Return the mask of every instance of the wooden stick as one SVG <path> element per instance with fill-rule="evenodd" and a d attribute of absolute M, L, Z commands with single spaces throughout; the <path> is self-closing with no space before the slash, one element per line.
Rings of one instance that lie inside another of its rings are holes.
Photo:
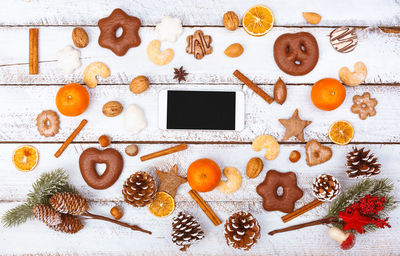
<path fill-rule="evenodd" d="M 87 212 L 81 215 L 87 217 L 88 217 L 91 219 L 96 219 L 110 222 L 121 226 L 129 228 L 136 231 L 140 231 L 148 234 L 152 234 L 152 232 L 147 230 L 145 230 L 136 225 L 132 225 L 116 220 L 103 216 L 97 215 Z"/>
<path fill-rule="evenodd" d="M 30 28 L 29 31 L 29 74 L 38 74 L 38 31 L 40 31 L 36 28 Z"/>
<path fill-rule="evenodd" d="M 324 202 L 317 199 L 315 199 L 315 200 L 307 204 L 293 212 L 281 217 L 282 221 L 285 223 L 297 217 L 314 208 L 322 204 Z"/>
<path fill-rule="evenodd" d="M 187 149 L 187 145 L 185 144 L 182 144 L 172 147 L 156 152 L 140 157 L 140 159 L 142 162 L 155 158 L 178 152 L 183 150 Z"/>
<path fill-rule="evenodd" d="M 192 198 L 193 198 L 203 211 L 213 223 L 216 226 L 220 225 L 222 223 L 221 221 L 214 212 L 200 196 L 196 191 L 192 190 L 190 190 L 189 193 Z"/>
<path fill-rule="evenodd" d="M 271 236 L 275 234 L 280 233 L 296 230 L 306 227 L 323 224 L 338 223 L 339 223 L 337 217 L 331 217 L 323 219 L 322 219 L 305 223 L 296 225 L 281 229 L 274 230 L 268 233 Z"/>
<path fill-rule="evenodd" d="M 274 100 L 274 99 L 259 87 L 255 84 L 252 81 L 239 71 L 237 70 L 235 70 L 233 74 L 236 77 L 252 90 L 262 98 L 268 103 L 271 104 Z"/>
<path fill-rule="evenodd" d="M 54 156 L 58 158 L 64 151 L 78 134 L 87 123 L 88 121 L 85 119 L 83 119 L 79 125 L 66 140 L 61 146 L 55 154 Z"/>

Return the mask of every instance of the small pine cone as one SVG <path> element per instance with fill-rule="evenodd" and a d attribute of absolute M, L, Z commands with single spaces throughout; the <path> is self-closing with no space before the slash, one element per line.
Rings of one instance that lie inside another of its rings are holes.
<path fill-rule="evenodd" d="M 314 194 L 320 201 L 330 201 L 332 200 L 339 194 L 340 190 L 340 185 L 338 181 L 335 177 L 326 174 L 322 174 L 315 179 L 312 186 Z"/>
<path fill-rule="evenodd" d="M 181 251 L 185 251 L 195 242 L 200 240 L 204 238 L 204 233 L 201 229 L 200 225 L 198 222 L 192 215 L 183 213 L 184 212 L 179 212 L 177 216 L 173 219 L 172 226 L 172 240 L 177 246 L 181 246 Z"/>
<path fill-rule="evenodd" d="M 348 176 L 352 178 L 361 176 L 368 177 L 376 175 L 380 173 L 381 166 L 378 162 L 378 160 L 373 153 L 370 153 L 370 150 L 365 150 L 365 148 L 357 149 L 359 148 L 354 147 L 352 151 L 347 154 L 347 167 L 349 168 L 346 172 Z"/>
<path fill-rule="evenodd" d="M 153 177 L 146 172 L 139 171 L 131 175 L 124 183 L 122 193 L 124 197 L 125 202 L 129 203 L 135 207 L 143 207 L 152 202 L 156 196 L 156 192 L 157 188 Z"/>
<path fill-rule="evenodd" d="M 257 220 L 253 216 L 252 214 L 242 211 L 235 213 L 229 217 L 225 224 L 225 237 L 228 245 L 233 247 L 233 248 L 245 250 L 249 250 L 252 246 L 256 244 L 260 236 L 260 227 Z"/>
<path fill-rule="evenodd" d="M 56 231 L 73 234 L 76 233 L 81 230 L 84 226 L 79 218 L 79 217 L 74 216 L 69 214 L 62 214 L 62 222 L 59 224 L 54 226 L 50 226 L 50 228 Z"/>
<path fill-rule="evenodd" d="M 75 215 L 80 215 L 88 211 L 89 209 L 89 205 L 86 199 L 77 194 L 67 193 L 61 193 L 57 194 L 54 194 L 49 200 L 52 207 L 56 210 L 61 213 Z"/>
<path fill-rule="evenodd" d="M 61 214 L 51 207 L 51 206 L 39 204 L 34 206 L 32 210 L 34 215 L 36 219 L 44 223 L 48 226 L 52 226 L 60 224 L 62 220 Z"/>

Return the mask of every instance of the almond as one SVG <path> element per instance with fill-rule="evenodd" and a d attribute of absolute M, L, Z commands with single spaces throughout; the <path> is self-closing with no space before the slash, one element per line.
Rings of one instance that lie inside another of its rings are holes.
<path fill-rule="evenodd" d="M 260 158 L 256 157 L 250 159 L 247 165 L 246 172 L 247 176 L 252 179 L 252 178 L 256 178 L 259 175 L 263 168 L 264 167 L 263 162 Z"/>
<path fill-rule="evenodd" d="M 89 42 L 89 38 L 88 35 L 84 29 L 80 27 L 77 27 L 73 29 L 72 35 L 72 39 L 75 46 L 79 48 L 83 48 L 87 46 Z"/>
<path fill-rule="evenodd" d="M 139 94 L 143 92 L 149 88 L 149 81 L 147 77 L 145 76 L 139 76 L 135 78 L 134 78 L 131 82 L 129 86 L 131 92 L 132 92 L 135 94 Z"/>
<path fill-rule="evenodd" d="M 108 117 L 113 117 L 117 116 L 122 113 L 123 107 L 118 101 L 111 101 L 104 104 L 104 105 L 102 109 L 103 114 Z"/>
<path fill-rule="evenodd" d="M 242 54 L 244 50 L 241 44 L 237 43 L 234 43 L 227 47 L 224 52 L 226 56 L 231 57 L 233 58 L 238 57 Z"/>
<path fill-rule="evenodd" d="M 286 85 L 280 77 L 279 78 L 274 87 L 274 99 L 277 103 L 281 105 L 286 101 L 287 93 L 287 89 Z"/>
<path fill-rule="evenodd" d="M 223 23 L 224 25 L 228 30 L 233 31 L 237 29 L 239 25 L 239 19 L 236 13 L 230 11 L 226 13 L 225 13 L 223 17 Z"/>
<path fill-rule="evenodd" d="M 312 12 L 302 12 L 303 16 L 307 22 L 314 25 L 319 23 L 321 20 L 321 16 L 319 14 Z"/>

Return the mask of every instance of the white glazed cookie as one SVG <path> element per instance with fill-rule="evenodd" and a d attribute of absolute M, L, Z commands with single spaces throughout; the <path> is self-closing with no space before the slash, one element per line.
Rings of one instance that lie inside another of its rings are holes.
<path fill-rule="evenodd" d="M 183 32 L 182 24 L 180 19 L 167 16 L 165 16 L 160 23 L 156 25 L 155 30 L 156 31 L 158 35 L 158 39 L 162 41 L 175 42 Z"/>
<path fill-rule="evenodd" d="M 57 52 L 57 68 L 62 69 L 65 73 L 70 74 L 74 72 L 74 70 L 75 70 L 81 66 L 80 57 L 80 51 L 76 49 L 74 49 L 70 44 Z"/>
<path fill-rule="evenodd" d="M 145 118 L 143 110 L 138 106 L 134 104 L 130 104 L 127 108 L 124 114 L 124 129 L 134 134 L 138 133 L 143 129 L 147 127 L 147 122 Z"/>

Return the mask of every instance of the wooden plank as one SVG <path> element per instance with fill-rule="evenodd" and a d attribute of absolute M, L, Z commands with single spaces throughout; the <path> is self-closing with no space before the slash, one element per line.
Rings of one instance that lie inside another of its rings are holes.
<path fill-rule="evenodd" d="M 42 111 L 48 109 L 57 110 L 54 98 L 60 86 L 0 86 L 0 141 L 22 141 L 59 142 L 64 141 L 77 126 L 83 118 L 87 119 L 88 123 L 75 140 L 82 142 L 87 141 L 95 142 L 101 134 L 108 134 L 116 141 L 165 141 L 220 142 L 232 143 L 237 142 L 249 143 L 256 137 L 262 134 L 270 134 L 281 140 L 285 131 L 284 127 L 278 122 L 278 118 L 289 118 L 297 107 L 302 119 L 314 121 L 305 130 L 305 140 L 315 139 L 329 143 L 328 130 L 331 124 L 338 120 L 347 120 L 353 124 L 355 131 L 353 142 L 400 142 L 400 136 L 397 125 L 399 121 L 399 104 L 397 104 L 400 94 L 399 87 L 393 86 L 360 86 L 347 88 L 347 97 L 342 106 L 335 110 L 330 112 L 321 111 L 314 106 L 309 98 L 311 86 L 289 86 L 287 101 L 283 106 L 274 103 L 270 105 L 248 88 L 237 85 L 171 85 L 151 86 L 149 90 L 139 95 L 133 95 L 129 90 L 127 85 L 101 86 L 90 90 L 91 102 L 87 111 L 79 117 L 70 117 L 60 116 L 61 124 L 61 129 L 55 137 L 45 138 L 38 133 L 36 126 L 36 117 Z M 241 131 L 162 130 L 158 129 L 158 96 L 160 91 L 168 89 L 227 90 L 242 90 L 245 94 L 246 106 L 245 129 Z M 105 117 L 101 111 L 103 104 L 111 100 L 118 100 L 126 107 L 130 104 L 136 104 L 143 109 L 149 126 L 138 134 L 133 135 L 123 129 L 123 115 L 113 118 Z M 365 92 L 370 92 L 372 96 L 378 100 L 377 115 L 366 120 L 360 120 L 358 115 L 351 113 L 352 98 L 355 94 L 360 95 Z M 266 92 L 272 94 L 272 86 L 261 86 Z M 293 137 L 290 141 L 296 141 Z"/>
<path fill-rule="evenodd" d="M 313 200 L 311 186 L 313 179 L 322 173 L 328 172 L 338 178 L 344 188 L 358 181 L 357 179 L 349 179 L 345 173 L 346 153 L 352 150 L 353 145 L 341 146 L 331 146 L 333 153 L 332 159 L 322 165 L 318 165 L 311 168 L 306 165 L 305 160 L 304 145 L 281 145 L 279 157 L 271 162 L 264 159 L 265 170 L 255 179 L 249 179 L 245 174 L 246 166 L 249 159 L 256 156 L 262 158 L 265 152 L 256 152 L 252 150 L 250 145 L 217 145 L 213 144 L 201 145 L 189 145 L 187 150 L 174 154 L 144 162 L 140 161 L 139 156 L 161 149 L 172 145 L 143 144 L 139 146 L 139 155 L 133 158 L 126 156 L 123 152 L 127 144 L 114 144 L 113 147 L 117 149 L 123 154 L 125 166 L 120 178 L 113 186 L 105 190 L 95 190 L 87 186 L 80 174 L 78 160 L 81 153 L 84 149 L 93 146 L 98 147 L 97 144 L 77 144 L 71 145 L 58 160 L 53 155 L 59 146 L 58 144 L 33 144 L 40 152 L 39 163 L 35 171 L 26 173 L 17 171 L 11 161 L 10 156 L 18 144 L 0 144 L 0 159 L 3 168 L 0 174 L 1 185 L 0 190 L 0 200 L 11 201 L 17 200 L 21 201 L 25 200 L 26 194 L 31 188 L 31 183 L 39 177 L 41 173 L 58 168 L 64 168 L 70 174 L 70 182 L 76 186 L 81 193 L 91 200 L 98 201 L 122 201 L 123 197 L 121 191 L 124 180 L 136 171 L 146 171 L 155 177 L 155 169 L 167 171 L 174 164 L 178 165 L 180 175 L 185 176 L 189 164 L 198 158 L 210 158 L 214 160 L 223 168 L 230 166 L 236 167 L 242 174 L 242 188 L 235 193 L 228 195 L 223 194 L 216 190 L 209 193 L 201 193 L 206 201 L 239 201 L 261 203 L 261 198 L 256 194 L 255 187 L 264 179 L 266 171 L 270 169 L 275 169 L 282 172 L 293 171 L 298 174 L 299 185 L 304 191 L 304 197 L 298 202 L 298 207 Z M 373 150 L 382 165 L 382 173 L 378 176 L 391 178 L 396 183 L 400 181 L 400 176 L 396 159 L 400 150 L 400 145 L 361 145 Z M 187 183 L 180 187 L 176 198 L 177 202 L 192 200 L 188 193 L 190 189 Z M 295 164 L 288 161 L 288 156 L 292 150 L 298 150 L 302 155 L 301 160 Z M 396 190 L 397 199 L 400 199 L 400 192 Z"/>
<path fill-rule="evenodd" d="M 261 3 L 256 0 L 242 1 L 238 0 L 208 1 L 196 1 L 176 0 L 172 5 L 168 0 L 150 1 L 123 1 L 111 6 L 108 0 L 98 0 L 95 4 L 85 5 L 78 0 L 70 0 L 67 5 L 63 0 L 51 1 L 40 0 L 30 1 L 1 0 L 2 17 L 0 25 L 96 25 L 99 18 L 109 15 L 113 8 L 121 8 L 131 15 L 139 17 L 144 25 L 156 25 L 164 15 L 173 15 L 181 18 L 184 25 L 190 26 L 197 25 L 203 25 L 222 26 L 222 18 L 225 11 L 234 10 L 240 17 L 248 8 Z M 383 4 L 378 0 L 364 0 L 361 5 L 358 0 L 350 0 L 345 3 L 330 1 L 311 0 L 313 1 L 268 1 L 263 3 L 274 12 L 276 26 L 302 26 L 309 25 L 304 21 L 301 12 L 313 11 L 319 13 L 322 17 L 321 26 L 331 26 L 354 25 L 358 26 L 371 25 L 398 26 L 400 7 L 396 0 L 387 1 Z M 21 16 L 21 10 L 28 10 Z"/>
<path fill-rule="evenodd" d="M 244 255 L 244 252 L 227 246 L 225 240 L 223 232 L 223 225 L 215 227 L 196 206 L 189 202 L 177 203 L 177 211 L 171 216 L 160 219 L 152 216 L 146 208 L 135 208 L 124 205 L 125 215 L 121 220 L 134 224 L 138 224 L 142 227 L 153 231 L 152 235 L 136 232 L 111 224 L 93 220 L 84 220 L 84 229 L 73 235 L 56 232 L 49 229 L 43 224 L 37 221 L 30 221 L 16 228 L 4 229 L 0 234 L 1 247 L 2 254 L 47 254 L 70 255 L 74 254 L 85 255 L 117 255 L 134 253 L 134 255 L 179 255 L 179 248 L 171 242 L 171 225 L 172 217 L 180 210 L 193 214 L 199 221 L 205 233 L 205 238 L 199 242 L 191 246 L 187 253 L 191 255 Z M 218 213 L 223 223 L 232 214 L 239 210 L 250 211 L 257 219 L 261 227 L 261 236 L 258 242 L 246 255 L 344 255 L 337 243 L 329 238 L 327 234 L 328 228 L 324 226 L 317 226 L 297 231 L 270 236 L 266 233 L 276 228 L 288 226 L 288 224 L 283 224 L 280 219 L 281 213 L 262 211 L 259 206 L 252 203 L 244 202 L 239 203 L 227 201 L 227 202 L 210 203 L 211 207 L 218 209 Z M 383 247 L 386 255 L 397 255 L 400 250 L 397 235 L 400 231 L 400 209 L 398 208 L 390 214 L 390 222 L 392 228 L 357 236 L 356 246 L 351 250 L 346 251 L 346 255 L 382 255 Z M 109 216 L 109 210 L 115 203 L 91 203 L 91 211 L 97 213 Z M 312 212 L 298 218 L 293 223 L 299 223 L 323 217 L 326 212 L 326 208 L 320 213 Z M 17 205 L 17 203 L 4 203 L 0 204 L 0 215 L 6 210 Z"/>
<path fill-rule="evenodd" d="M 355 50 L 350 53 L 342 54 L 334 50 L 329 41 L 329 35 L 333 28 L 275 28 L 266 36 L 260 38 L 247 35 L 243 30 L 231 32 L 223 28 L 209 27 L 201 28 L 205 33 L 212 36 L 213 53 L 206 56 L 200 61 L 185 52 L 186 42 L 186 36 L 193 33 L 198 28 L 185 28 L 182 35 L 175 44 L 168 43 L 162 44 L 162 49 L 171 48 L 175 51 L 175 56 L 171 63 L 165 66 L 157 66 L 147 59 L 146 48 L 149 42 L 156 37 L 153 28 L 141 28 L 140 33 L 142 40 L 141 46 L 129 50 L 125 56 L 119 58 L 109 50 L 100 47 L 97 42 L 99 32 L 98 28 L 85 27 L 91 40 L 87 48 L 81 49 L 82 67 L 69 76 L 58 69 L 56 63 L 56 52 L 65 46 L 72 43 L 71 35 L 73 27 L 45 27 L 40 29 L 41 38 L 39 44 L 41 73 L 35 76 L 29 76 L 27 59 L 28 53 L 27 41 L 28 33 L 26 28 L 16 27 L 6 28 L 2 27 L 0 31 L 0 84 L 63 84 L 73 82 L 83 83 L 82 71 L 90 63 L 96 61 L 102 61 L 110 67 L 111 75 L 108 79 L 100 79 L 100 84 L 128 84 L 136 75 L 147 75 L 152 83 L 177 83 L 173 78 L 173 68 L 183 65 L 189 74 L 185 83 L 206 84 L 226 83 L 241 84 L 232 74 L 234 70 L 238 69 L 256 83 L 267 84 L 274 84 L 280 75 L 286 83 L 305 84 L 312 84 L 324 77 L 331 77 L 338 78 L 338 71 L 342 66 L 347 66 L 352 70 L 355 62 L 362 61 L 367 65 L 368 73 L 366 84 L 388 84 L 400 82 L 400 75 L 397 68 L 400 64 L 399 36 L 394 34 L 386 34 L 377 29 L 357 29 L 359 42 Z M 308 74 L 304 76 L 290 76 L 281 71 L 277 66 L 273 57 L 273 45 L 277 37 L 284 33 L 291 33 L 305 31 L 312 33 L 318 41 L 320 56 L 317 66 Z M 230 58 L 224 55 L 223 50 L 232 43 L 241 43 L 245 49 L 243 55 L 237 58 Z M 376 60 L 385 60 L 385 66 L 381 62 Z M 14 39 L 10 48 L 10 38 Z"/>

